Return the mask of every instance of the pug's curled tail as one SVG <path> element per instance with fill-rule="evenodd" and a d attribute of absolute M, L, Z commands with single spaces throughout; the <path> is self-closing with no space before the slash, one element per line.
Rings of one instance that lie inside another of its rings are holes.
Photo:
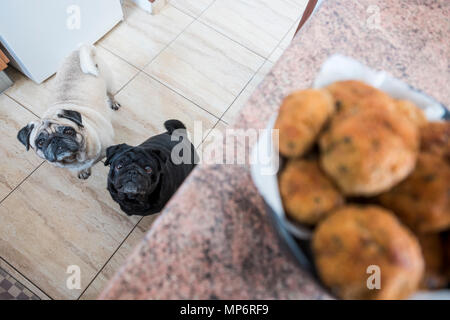
<path fill-rule="evenodd" d="M 165 121 L 164 126 L 169 133 L 170 134 L 172 134 L 172 132 L 178 129 L 186 129 L 185 125 L 180 121 L 178 120 L 176 120 L 172 119 L 174 120 L 169 120 Z"/>
<path fill-rule="evenodd" d="M 98 65 L 96 61 L 96 57 L 95 47 L 91 45 L 84 44 L 82 45 L 81 45 L 79 49 L 80 65 L 82 71 L 87 74 L 91 74 L 95 76 L 99 76 L 99 72 Z"/>

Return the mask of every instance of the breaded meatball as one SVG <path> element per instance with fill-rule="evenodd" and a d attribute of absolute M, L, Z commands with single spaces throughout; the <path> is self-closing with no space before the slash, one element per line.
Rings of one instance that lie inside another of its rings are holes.
<path fill-rule="evenodd" d="M 417 126 L 425 125 L 427 121 L 423 111 L 411 102 L 407 100 L 395 100 L 382 91 L 360 81 L 352 80 L 336 82 L 327 87 L 335 100 L 339 114 L 336 120 L 339 120 L 343 117 L 354 114 L 366 108 L 385 109 L 389 111 L 398 112 Z"/>
<path fill-rule="evenodd" d="M 332 125 L 336 124 L 363 111 L 369 110 L 380 111 L 396 112 L 396 107 L 393 99 L 383 93 L 378 94 L 372 94 L 358 99 L 358 103 L 350 107 L 344 108 L 340 108 L 340 111 L 335 114 L 332 119 Z"/>
<path fill-rule="evenodd" d="M 408 119 L 419 127 L 426 125 L 428 121 L 427 120 L 425 115 L 423 111 L 413 103 L 407 100 L 396 100 L 395 102 L 396 112 L 397 110 L 400 114 Z"/>
<path fill-rule="evenodd" d="M 279 150 L 282 155 L 288 157 L 297 157 L 302 155 L 309 150 L 316 140 L 318 134 L 331 115 L 334 111 L 334 103 L 330 94 L 325 90 L 318 90 L 309 89 L 298 91 L 286 97 L 281 106 L 278 117 L 275 124 L 275 129 L 279 129 Z"/>
<path fill-rule="evenodd" d="M 421 287 L 425 289 L 437 289 L 444 288 L 447 283 L 447 278 L 445 274 L 444 265 L 444 256 L 443 245 L 442 240 L 440 234 L 435 233 L 431 234 L 421 234 L 417 235 L 424 259 L 425 263 L 425 269 L 424 276 L 422 280 Z"/>
<path fill-rule="evenodd" d="M 384 206 L 394 211 L 397 216 L 406 224 L 415 231 L 423 233 L 428 232 L 437 232 L 445 230 L 450 227 L 450 164 L 438 155 L 421 152 L 419 155 L 416 167 L 409 177 L 389 191 L 379 196 L 380 203 Z"/>
<path fill-rule="evenodd" d="M 317 227 L 312 240 L 312 247 L 316 266 L 319 276 L 325 285 L 337 296 L 343 299 L 401 299 L 406 298 L 416 290 L 422 278 L 424 269 L 424 261 L 419 244 L 415 236 L 405 227 L 398 220 L 391 212 L 376 206 L 344 206 L 328 216 Z M 381 284 L 379 289 L 369 289 L 368 284 L 376 284 L 370 277 L 375 275 L 376 271 L 367 268 L 371 266 L 379 267 Z"/>
<path fill-rule="evenodd" d="M 323 218 L 332 210 L 343 204 L 344 200 L 342 196 L 336 188 L 320 169 L 316 160 L 290 160 L 279 177 L 280 192 L 284 206 L 289 217 L 298 222 L 313 225 Z"/>
<path fill-rule="evenodd" d="M 417 127 L 407 120 L 395 113 L 379 109 L 366 109 L 333 124 L 320 138 L 321 164 L 324 170 L 340 188 L 345 195 L 354 196 L 371 196 L 387 190 L 402 180 L 413 170 L 416 160 L 419 141 Z"/>
<path fill-rule="evenodd" d="M 384 107 L 386 103 L 393 108 L 393 100 L 385 93 L 361 81 L 355 80 L 348 80 L 346 81 L 339 81 L 330 85 L 326 88 L 332 95 L 336 104 L 338 112 L 346 113 L 348 112 L 352 113 L 361 108 L 370 107 L 377 107 L 381 105 Z"/>
<path fill-rule="evenodd" d="M 423 126 L 420 131 L 421 141 L 421 151 L 429 153 L 433 153 L 437 155 L 442 156 L 450 162 L 450 121 L 443 121 L 441 122 L 430 122 Z"/>

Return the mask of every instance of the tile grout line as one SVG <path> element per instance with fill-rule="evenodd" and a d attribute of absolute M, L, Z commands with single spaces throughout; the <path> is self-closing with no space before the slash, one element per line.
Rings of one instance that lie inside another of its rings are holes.
<path fill-rule="evenodd" d="M 156 58 L 160 56 L 160 54 L 164 51 L 178 39 L 192 24 L 196 22 L 203 12 L 207 10 L 215 1 L 208 5 L 202 12 L 199 17 L 195 18 L 189 15 L 187 15 L 194 19 L 192 21 L 192 22 L 187 25 L 178 35 L 167 44 L 165 45 L 163 49 L 161 49 L 159 53 L 149 62 L 140 70 L 144 72 L 145 72 L 144 69 L 152 63 Z M 169 5 L 170 5 L 177 10 L 185 14 L 184 12 L 174 6 L 169 3 Z"/>
<path fill-rule="evenodd" d="M 287 35 L 288 35 L 292 28 L 295 24 L 300 22 L 299 18 L 298 20 L 297 18 L 291 25 L 288 30 L 281 39 L 276 46 L 272 51 L 267 59 L 268 60 L 273 63 L 275 63 L 278 61 L 273 62 L 268 59 L 272 56 L 272 55 L 280 46 L 280 45 L 283 41 Z M 283 53 L 286 49 L 288 48 L 283 48 Z M 292 41 L 294 39 L 291 39 L 291 43 Z M 295 37 L 295 34 L 294 35 Z"/>
<path fill-rule="evenodd" d="M 36 168 L 31 171 L 28 175 L 1 200 L 0 201 L 0 205 L 14 192 L 35 172 L 43 165 L 45 161 L 42 161 Z M 17 272 L 41 291 L 45 294 L 51 299 L 53 299 L 52 297 L 43 290 L 36 284 L 23 274 L 4 258 L 0 255 L 0 259 L 4 261 L 6 263 Z"/>
<path fill-rule="evenodd" d="M 219 119 L 219 120 L 226 121 L 222 120 L 222 119 L 226 113 L 240 96 L 248 86 L 258 73 L 269 60 L 267 59 L 266 58 L 263 62 L 253 75 L 248 81 L 245 85 L 230 104 L 225 111 L 224 111 Z"/>
<path fill-rule="evenodd" d="M 46 162 L 44 161 L 42 161 L 39 165 L 30 172 L 22 181 L 7 194 L 4 198 L 0 200 L 0 204 L 1 204 L 15 191 L 36 171 Z"/>
<path fill-rule="evenodd" d="M 213 130 L 215 130 L 217 126 L 218 126 L 221 121 L 219 118 L 216 123 L 213 127 L 213 128 L 210 129 L 207 134 L 202 140 L 198 147 L 195 149 L 197 150 L 199 149 L 209 136 Z"/>
<path fill-rule="evenodd" d="M 274 53 L 283 41 L 286 36 L 288 35 L 292 28 L 300 19 L 296 19 L 291 25 L 288 30 L 281 38 L 275 47 L 269 55 L 269 58 L 265 58 L 259 55 L 261 57 L 265 60 L 246 84 L 239 94 L 235 98 L 225 111 L 222 114 L 219 119 L 214 126 L 208 133 L 202 141 L 198 147 L 199 148 L 206 140 L 214 129 L 218 126 L 220 122 L 224 122 L 227 126 L 231 125 L 223 119 L 226 113 L 249 85 L 251 81 L 252 81 L 267 62 L 274 64 L 277 63 L 269 60 L 270 56 Z M 254 53 L 253 51 L 247 48 L 236 41 L 233 41 Z M 219 33 L 221 33 L 215 29 L 205 24 L 208 27 Z M 206 11 L 206 8 L 199 16 L 197 19 Z M 203 22 L 199 21 L 200 22 L 204 24 Z M 212 1 L 215 2 L 216 0 Z M 282 50 L 285 51 L 286 49 Z M 148 73 L 143 72 L 146 74 Z"/>
<path fill-rule="evenodd" d="M 197 18 L 195 18 L 173 5 L 169 3 L 170 6 L 183 13 L 193 18 L 193 21 L 186 26 L 178 35 L 160 50 L 160 52 L 141 68 L 135 65 L 121 57 L 116 54 L 107 48 L 101 45 L 100 46 L 106 50 L 139 70 L 137 74 L 119 89 L 114 95 L 117 95 L 121 91 L 132 81 L 140 74 L 143 73 L 167 88 L 171 91 L 187 100 L 199 108 L 213 116 L 213 117 L 226 123 L 227 125 L 228 123 L 222 119 L 222 118 L 225 113 L 242 93 L 244 90 L 266 62 L 268 61 L 268 59 L 260 55 L 218 31 L 214 28 L 200 21 L 199 18 L 217 1 L 214 0 L 203 10 Z M 236 95 L 234 99 L 224 112 L 223 111 L 219 117 L 198 104 L 173 88 L 172 88 L 154 76 L 146 72 L 144 69 L 148 66 L 161 55 L 161 53 L 165 50 L 173 43 L 196 21 L 201 23 L 212 30 L 220 34 L 238 45 L 243 48 L 251 52 L 264 60 L 260 67 L 256 71 L 250 79 L 245 85 L 243 89 Z M 276 49 L 290 30 L 295 21 L 294 21 L 287 32 L 283 36 L 275 48 L 271 53 Z"/>
<path fill-rule="evenodd" d="M 156 58 L 160 56 L 160 54 L 170 46 L 175 40 L 179 38 L 179 36 L 185 32 L 197 19 L 188 14 L 169 3 L 170 6 L 193 19 L 191 23 L 190 23 L 182 30 L 181 30 L 179 34 L 167 44 L 147 63 L 142 67 L 136 66 L 130 62 L 113 52 L 107 48 L 100 44 L 99 44 L 101 47 L 109 52 L 127 63 L 135 68 L 139 70 L 139 72 L 121 87 L 114 95 L 115 96 L 116 95 L 121 91 L 133 80 L 141 73 L 143 72 L 148 75 L 144 70 L 147 66 L 151 64 Z M 205 9 L 209 8 L 209 6 Z M 175 92 L 175 91 L 171 89 L 171 90 Z M 185 97 L 181 95 L 181 96 L 185 98 Z"/>
<path fill-rule="evenodd" d="M 143 70 L 153 62 L 173 43 L 193 24 L 196 20 L 196 19 L 189 15 L 187 16 L 191 17 L 193 19 L 190 23 L 177 34 L 175 38 L 168 42 L 158 53 L 155 57 L 154 57 L 140 69 L 142 72 L 146 72 Z M 173 6 L 169 3 L 169 5 L 170 5 L 177 10 L 187 15 L 186 13 L 185 13 L 179 9 Z"/>
<path fill-rule="evenodd" d="M 197 19 L 199 22 L 228 38 L 236 43 L 241 46 L 254 53 L 264 59 L 264 61 L 261 65 L 256 71 L 240 92 L 231 103 L 228 107 L 222 114 L 219 119 L 218 123 L 221 121 L 228 125 L 229 125 L 229 123 L 223 119 L 226 113 L 240 96 L 248 86 L 253 79 L 254 79 L 257 74 L 267 62 L 274 63 L 268 59 L 275 51 L 277 49 L 284 39 L 289 33 L 291 29 L 295 24 L 298 20 L 298 19 L 294 21 L 286 32 L 281 38 L 277 44 L 271 52 L 268 58 L 266 58 L 258 54 L 257 53 L 231 38 L 223 34 L 219 31 L 203 22 L 199 20 L 198 20 L 203 14 L 206 10 L 206 8 L 199 16 Z M 202 142 L 203 143 L 205 139 L 209 136 L 210 131 L 207 136 Z M 213 4 L 211 2 L 211 4 L 207 9 Z M 214 0 L 213 3 L 216 1 L 217 0 Z"/>
<path fill-rule="evenodd" d="M 27 107 L 17 100 L 9 95 L 8 93 L 4 92 L 5 96 L 6 96 L 22 107 L 29 112 L 36 116 L 36 117 L 40 119 L 41 117 L 33 112 L 33 111 L 27 108 Z"/>
<path fill-rule="evenodd" d="M 140 68 L 129 61 L 128 61 L 119 55 L 112 51 L 108 48 L 103 45 L 104 44 L 98 43 L 102 40 L 100 39 L 93 45 L 100 47 L 105 50 L 107 51 L 116 57 L 123 61 L 130 66 L 138 70 L 139 72 Z"/>
<path fill-rule="evenodd" d="M 140 74 L 142 73 L 146 75 L 159 83 L 174 93 L 185 99 L 212 116 L 216 119 L 220 120 L 220 118 L 185 96 L 181 93 L 170 87 L 154 76 L 146 72 L 144 69 L 157 59 L 161 54 L 165 50 L 181 36 L 195 21 L 197 21 L 200 16 L 196 18 L 192 17 L 193 16 L 187 14 L 181 10 L 174 6 L 169 3 L 172 7 L 181 12 L 187 15 L 194 20 L 186 26 L 180 33 L 160 50 L 160 52 L 141 68 L 141 67 L 136 66 L 110 50 L 102 45 L 100 43 L 100 46 L 112 54 L 116 56 L 129 64 L 140 71 L 131 79 L 118 90 L 114 95 L 115 96 L 121 91 L 133 80 Z M 215 0 L 204 9 L 200 15 L 208 9 L 215 1 Z"/>
<path fill-rule="evenodd" d="M 0 260 L 4 261 L 7 265 L 15 271 L 26 280 L 29 282 L 39 290 L 52 300 L 54 300 L 52 297 L 36 284 L 23 274 L 16 268 L 4 258 L 0 256 Z M 41 301 L 43 299 L 35 292 L 24 284 L 18 279 L 17 279 L 6 270 L 5 270 L 10 276 L 14 278 L 18 281 L 26 288 L 34 294 L 40 298 Z"/>
<path fill-rule="evenodd" d="M 181 8 L 180 8 L 176 5 L 170 2 L 169 1 L 169 5 L 177 9 L 187 15 L 191 17 L 196 20 L 197 20 L 200 15 L 203 14 L 204 11 L 208 8 L 209 8 L 210 5 L 208 5 L 206 9 L 202 10 L 198 16 L 196 18 L 195 14 L 190 13 Z M 214 0 L 211 4 L 216 1 Z"/>
<path fill-rule="evenodd" d="M 0 205 L 14 192 L 35 172 L 46 162 L 42 161 L 36 168 L 31 171 L 28 175 L 1 200 L 0 201 Z M 23 274 L 3 257 L 1 255 L 0 258 L 2 260 L 23 277 L 37 288 L 51 299 L 53 299 L 49 294 L 42 289 L 35 283 Z M 29 287 L 28 290 L 32 291 Z"/>
<path fill-rule="evenodd" d="M 180 34 L 184 33 L 184 31 L 196 20 L 194 20 L 186 27 L 171 41 L 160 50 L 149 62 L 145 64 L 142 68 L 134 64 L 117 54 L 101 44 L 98 44 L 98 45 L 112 54 L 138 70 L 138 72 L 118 90 L 114 93 L 114 97 L 115 96 L 121 91 L 131 82 L 141 73 L 143 72 L 143 69 L 153 62 L 174 40 L 178 38 Z M 194 17 L 192 17 L 169 3 L 169 5 L 186 15 L 187 15 L 192 18 Z"/>
<path fill-rule="evenodd" d="M 220 120 L 220 117 L 217 116 L 208 110 L 204 108 L 189 98 L 186 97 L 182 94 L 178 92 L 174 89 L 164 83 L 160 80 L 154 76 L 144 71 L 141 72 L 144 74 L 155 81 L 159 83 L 177 95 L 183 98 L 193 104 L 197 107 L 209 114 L 215 118 L 219 120 Z"/>
<path fill-rule="evenodd" d="M 228 126 L 228 122 L 226 122 L 223 118 L 228 111 L 235 102 L 248 86 L 253 79 L 254 79 L 257 74 L 267 62 L 269 62 L 274 64 L 277 62 L 273 62 L 269 60 L 270 56 L 273 54 L 283 41 L 286 36 L 288 35 L 292 28 L 297 22 L 299 20 L 295 20 L 291 25 L 288 30 L 279 41 L 275 47 L 272 51 L 269 56 L 269 58 L 265 58 L 264 62 L 258 69 L 244 87 L 241 91 L 235 98 L 233 101 L 223 113 L 219 119 L 219 120 L 225 122 Z M 286 50 L 285 48 L 284 51 Z"/>
<path fill-rule="evenodd" d="M 203 10 L 197 18 L 196 21 L 213 30 L 230 40 L 235 43 L 251 52 L 260 57 L 263 59 L 268 59 L 264 57 L 246 46 L 235 40 L 218 30 L 212 26 L 200 20 L 200 19 L 207 10 L 208 9 L 217 1 L 215 0 L 214 0 Z"/>
<path fill-rule="evenodd" d="M 269 58 L 278 47 L 290 31 L 294 24 L 300 21 L 301 17 L 301 14 L 300 17 L 293 21 L 291 25 L 285 34 L 284 34 L 275 47 L 271 52 L 267 58 L 251 49 L 245 45 L 232 38 L 224 33 L 220 31 L 213 26 L 203 21 L 199 20 L 200 18 L 203 14 L 212 4 L 216 2 L 216 0 L 214 0 L 199 16 L 197 19 L 199 23 L 200 23 L 208 27 L 213 30 L 232 41 L 262 58 L 263 59 L 268 60 Z M 304 7 L 303 12 L 305 9 Z"/>
<path fill-rule="evenodd" d="M 115 97 L 120 92 L 130 83 L 139 76 L 142 72 L 142 70 L 138 69 L 138 72 L 128 81 L 115 93 L 114 94 L 113 96 Z"/>
<path fill-rule="evenodd" d="M 263 59 L 267 59 L 267 58 L 251 49 L 239 42 L 235 40 L 229 36 L 223 33 L 212 26 L 200 20 L 197 20 L 198 22 L 212 30 L 216 32 L 222 36 L 233 42 L 238 45 L 254 54 Z"/>
<path fill-rule="evenodd" d="M 76 300 L 80 300 L 80 299 L 87 290 L 97 278 L 118 251 L 122 246 L 124 243 L 130 236 L 137 227 L 144 217 L 141 217 L 124 239 L 121 242 L 112 254 L 99 270 L 81 293 Z M 110 278 L 108 281 L 111 280 Z"/>

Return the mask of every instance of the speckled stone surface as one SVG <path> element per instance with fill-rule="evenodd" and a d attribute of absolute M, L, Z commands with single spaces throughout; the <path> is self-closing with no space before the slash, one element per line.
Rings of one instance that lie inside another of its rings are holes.
<path fill-rule="evenodd" d="M 209 166 L 202 165 L 195 170 L 169 204 L 147 235 L 102 294 L 101 299 L 207 299 L 211 298 L 232 299 L 320 299 L 329 297 L 316 283 L 289 258 L 279 245 L 266 217 L 264 205 L 251 180 L 248 166 L 227 165 Z M 450 31 L 450 2 L 445 0 L 440 1 L 416 0 L 362 0 L 356 1 L 327 0 L 296 37 L 292 44 L 252 96 L 235 124 L 239 128 L 264 128 L 272 115 L 276 113 L 282 98 L 295 89 L 310 87 L 321 65 L 330 54 L 339 53 L 355 58 L 373 68 L 387 71 L 396 77 L 424 91 L 446 105 L 450 105 L 449 85 L 450 81 L 450 43 L 447 38 Z"/>

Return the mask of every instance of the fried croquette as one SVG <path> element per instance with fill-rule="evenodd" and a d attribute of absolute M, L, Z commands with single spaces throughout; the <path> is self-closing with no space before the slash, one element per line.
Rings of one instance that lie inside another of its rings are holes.
<path fill-rule="evenodd" d="M 380 203 L 387 208 L 393 210 L 398 217 L 414 231 L 422 233 L 443 231 L 450 227 L 450 164 L 438 155 L 422 152 L 419 155 L 416 167 L 410 176 L 402 182 L 387 192 L 379 196 Z"/>
<path fill-rule="evenodd" d="M 387 94 L 382 91 L 360 81 L 352 80 L 335 82 L 327 87 L 335 100 L 339 115 L 335 120 L 339 120 L 345 117 L 356 113 L 367 108 L 384 109 L 394 112 L 398 112 L 402 116 L 409 120 L 417 126 L 421 126 L 426 125 L 427 121 L 423 111 L 411 102 L 407 100 L 396 100 L 392 98 Z"/>
<path fill-rule="evenodd" d="M 338 112 L 344 112 L 342 113 L 352 112 L 358 109 L 362 106 L 373 107 L 387 102 L 393 104 L 392 99 L 385 93 L 361 81 L 355 80 L 348 80 L 346 81 L 339 81 L 332 84 L 327 87 L 326 88 L 334 98 Z"/>
<path fill-rule="evenodd" d="M 316 160 L 292 160 L 287 163 L 279 178 L 280 193 L 288 216 L 298 222 L 313 225 L 323 218 L 332 210 L 343 204 L 344 200 L 343 197 L 329 179 L 324 174 L 320 168 Z"/>
<path fill-rule="evenodd" d="M 403 179 L 413 170 L 416 160 L 419 141 L 417 127 L 407 120 L 395 113 L 380 109 L 365 109 L 332 125 L 320 138 L 321 160 L 322 168 L 334 181 L 345 195 L 352 196 L 370 196 L 378 194 L 389 189 Z"/>
<path fill-rule="evenodd" d="M 420 131 L 421 141 L 421 151 L 435 154 L 441 156 L 450 161 L 450 121 L 444 121 L 440 122 L 430 122 L 423 126 Z"/>
<path fill-rule="evenodd" d="M 419 127 L 421 127 L 427 124 L 427 120 L 425 115 L 423 111 L 413 103 L 407 100 L 396 100 L 395 103 L 395 111 L 399 112 L 401 115 L 408 119 Z"/>
<path fill-rule="evenodd" d="M 312 245 L 317 271 L 323 283 L 338 297 L 345 299 L 399 299 L 406 298 L 416 290 L 422 278 L 424 269 L 424 261 L 418 241 L 414 235 L 406 228 L 398 220 L 392 213 L 380 207 L 374 206 L 344 206 L 337 210 L 319 223 L 313 236 Z M 376 286 L 369 290 L 369 285 Z"/>
<path fill-rule="evenodd" d="M 445 274 L 444 263 L 444 255 L 442 239 L 440 234 L 434 233 L 432 234 L 421 234 L 417 235 L 424 259 L 425 263 L 425 269 L 424 276 L 421 283 L 421 287 L 425 289 L 437 289 L 444 288 L 447 283 L 447 278 Z"/>
<path fill-rule="evenodd" d="M 309 89 L 300 91 L 294 93 L 285 98 L 280 108 L 279 114 L 275 124 L 275 129 L 279 129 L 279 151 L 283 156 L 290 157 L 297 157 L 302 155 L 311 148 L 322 128 L 334 111 L 334 103 L 330 94 L 325 90 L 320 90 Z"/>

